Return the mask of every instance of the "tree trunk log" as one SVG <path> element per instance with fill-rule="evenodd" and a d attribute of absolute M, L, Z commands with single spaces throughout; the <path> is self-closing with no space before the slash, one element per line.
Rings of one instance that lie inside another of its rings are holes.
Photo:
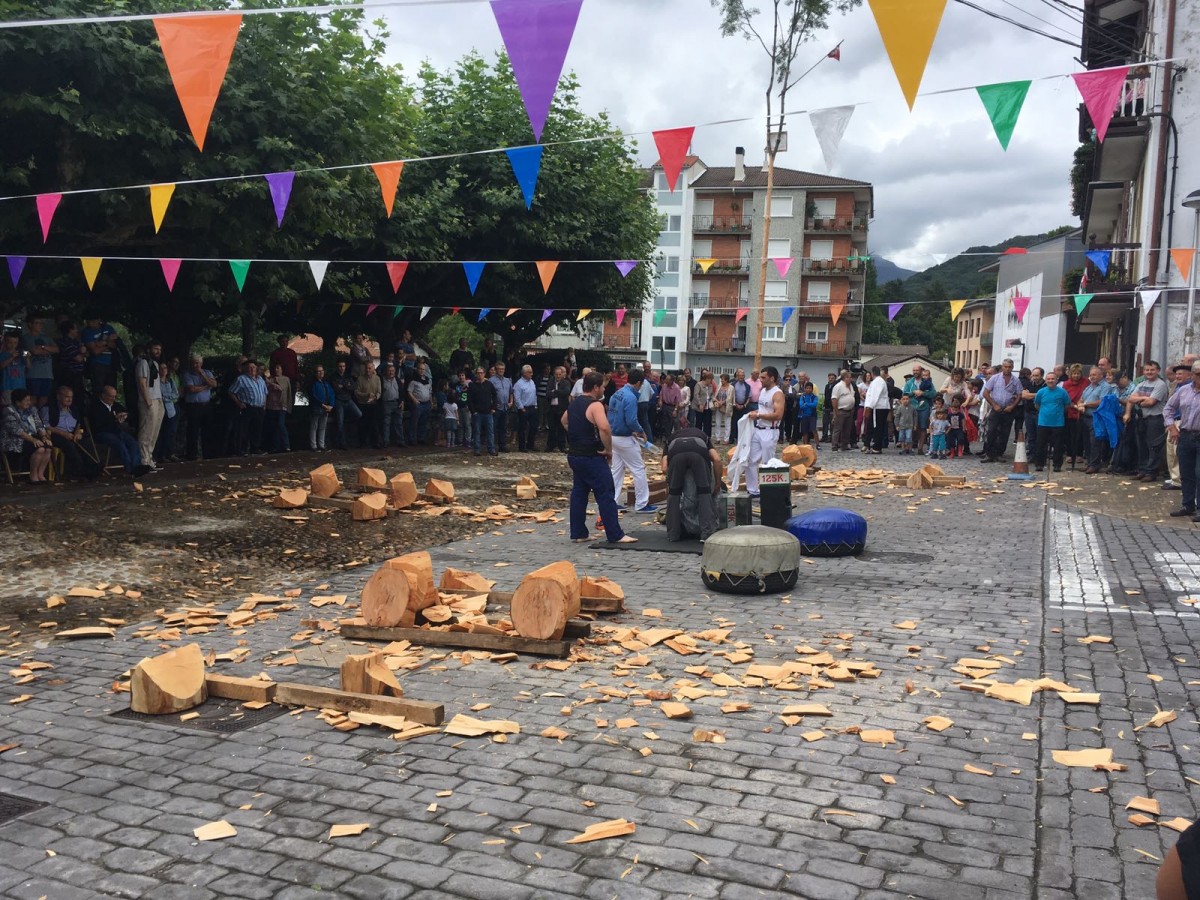
<path fill-rule="evenodd" d="M 514 593 L 511 608 L 512 621 L 520 636 L 537 639 L 561 639 L 568 621 L 580 612 L 580 583 L 575 567 L 568 561 L 558 561 L 528 574 Z"/>
<path fill-rule="evenodd" d="M 378 652 L 357 656 L 348 656 L 343 662 L 340 668 L 341 690 L 352 693 L 403 696 L 403 690 L 392 673 L 385 664 L 383 654 Z"/>
<path fill-rule="evenodd" d="M 365 467 L 361 467 L 357 474 L 356 486 L 380 490 L 386 490 L 388 485 L 388 481 L 384 472 L 380 469 Z"/>
<path fill-rule="evenodd" d="M 404 509 L 412 505 L 419 497 L 412 474 L 406 472 L 398 474 L 391 479 L 389 483 L 391 494 L 391 501 L 394 508 L 399 509 Z"/>
<path fill-rule="evenodd" d="M 452 483 L 447 481 L 435 479 L 430 479 L 427 483 L 425 494 L 426 499 L 432 502 L 438 503 L 445 502 L 453 502 L 455 499 L 455 491 Z"/>
<path fill-rule="evenodd" d="M 439 586 L 442 590 L 476 590 L 487 593 L 495 585 L 495 581 L 488 579 L 477 573 L 448 567 L 443 573 Z"/>
<path fill-rule="evenodd" d="M 141 660 L 133 671 L 130 684 L 132 709 L 136 712 L 157 715 L 183 712 L 202 704 L 207 698 L 204 660 L 199 644 L 189 644 L 155 657 L 148 657 Z"/>
<path fill-rule="evenodd" d="M 376 492 L 364 494 L 354 500 L 351 505 L 352 521 L 371 521 L 386 518 L 387 512 L 387 495 Z"/>
<path fill-rule="evenodd" d="M 336 495 L 341 489 L 342 485 L 332 464 L 325 464 L 310 472 L 310 482 L 311 492 L 314 496 L 326 498 Z"/>
<path fill-rule="evenodd" d="M 276 508 L 285 509 L 294 509 L 304 507 L 307 503 L 309 492 L 301 488 L 299 489 L 283 489 L 274 500 L 272 505 Z"/>

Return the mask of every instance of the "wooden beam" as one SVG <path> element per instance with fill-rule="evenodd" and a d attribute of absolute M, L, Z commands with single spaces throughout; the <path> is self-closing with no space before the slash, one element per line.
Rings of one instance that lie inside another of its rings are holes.
<path fill-rule="evenodd" d="M 581 597 L 581 612 L 602 613 L 612 613 L 624 611 L 621 601 L 610 598 L 593 598 Z M 502 608 L 511 606 L 513 592 L 494 590 L 488 593 L 488 605 Z M 441 593 L 465 596 L 476 596 L 481 592 L 463 589 L 439 589 Z"/>
<path fill-rule="evenodd" d="M 335 709 L 345 712 L 366 712 L 379 715 L 398 715 L 423 725 L 440 725 L 444 719 L 444 709 L 443 704 L 404 698 L 346 692 L 332 688 L 305 684 L 284 682 L 276 685 L 275 702 L 283 705 L 302 706 L 324 709 Z"/>
<path fill-rule="evenodd" d="M 407 641 L 426 646 L 449 647 L 523 653 L 561 658 L 568 656 L 572 642 L 568 640 L 538 640 L 515 636 L 480 634 L 468 632 L 448 632 L 409 628 L 385 628 L 343 623 L 340 627 L 340 633 L 344 638 L 389 641 Z"/>
<path fill-rule="evenodd" d="M 354 501 L 358 498 L 358 494 L 347 495 L 345 491 L 336 496 L 325 498 L 310 495 L 308 502 L 308 507 L 327 508 L 351 511 Z M 388 516 L 396 515 L 398 511 L 388 506 L 385 511 Z"/>
<path fill-rule="evenodd" d="M 273 702 L 276 683 L 255 678 L 247 678 L 216 674 L 208 674 L 205 679 L 209 696 L 244 701 Z"/>

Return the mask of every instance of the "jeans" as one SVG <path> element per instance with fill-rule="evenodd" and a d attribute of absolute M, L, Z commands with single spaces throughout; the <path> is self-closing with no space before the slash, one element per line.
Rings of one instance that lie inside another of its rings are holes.
<path fill-rule="evenodd" d="M 535 443 L 538 426 L 538 410 L 534 407 L 528 407 L 517 412 L 518 422 L 517 434 L 519 451 L 534 451 Z"/>
<path fill-rule="evenodd" d="M 403 408 L 399 400 L 392 401 L 382 401 L 382 423 L 380 431 L 383 445 L 387 448 L 394 440 L 396 446 L 403 447 L 405 443 L 404 434 L 404 413 Z"/>
<path fill-rule="evenodd" d="M 416 403 L 412 411 L 411 428 L 408 443 L 413 444 L 424 443 L 431 406 L 429 402 Z"/>
<path fill-rule="evenodd" d="M 1138 444 L 1139 452 L 1138 469 L 1141 474 L 1153 476 L 1157 474 L 1160 466 L 1166 434 L 1162 415 L 1143 415 L 1138 422 Z"/>
<path fill-rule="evenodd" d="M 472 417 L 473 435 L 473 449 L 476 454 L 481 453 L 484 442 L 486 442 L 487 450 L 490 454 L 495 455 L 497 451 L 496 447 L 494 427 L 494 413 L 481 413 L 475 412 Z"/>
<path fill-rule="evenodd" d="M 105 432 L 94 435 L 97 444 L 109 447 L 117 453 L 126 472 L 133 473 L 141 464 L 141 455 L 138 443 L 131 435 L 125 432 Z"/>
<path fill-rule="evenodd" d="M 339 448 L 348 449 L 346 421 L 347 417 L 352 422 L 362 418 L 362 412 L 352 398 L 347 397 L 346 399 L 337 398 L 334 409 L 338 434 Z"/>
<path fill-rule="evenodd" d="M 500 451 L 507 451 L 507 433 L 508 411 L 503 409 L 493 412 L 495 439 L 496 444 Z"/>
<path fill-rule="evenodd" d="M 286 410 L 268 410 L 264 411 L 265 435 L 265 442 L 272 453 L 290 451 L 290 442 L 286 425 Z"/>
<path fill-rule="evenodd" d="M 992 411 L 988 414 L 987 425 L 986 455 L 993 458 L 998 458 L 1002 456 L 1007 448 L 1009 436 L 1012 431 L 1015 411 Z"/>
<path fill-rule="evenodd" d="M 237 422 L 237 447 L 240 455 L 260 452 L 262 432 L 265 411 L 263 407 L 256 407 L 248 406 L 238 411 Z"/>
<path fill-rule="evenodd" d="M 652 414 L 653 405 L 649 402 L 643 402 L 639 401 L 637 405 L 637 414 L 639 423 L 648 440 L 653 442 L 654 436 L 652 425 L 653 413 Z"/>
<path fill-rule="evenodd" d="M 182 406 L 186 422 L 186 459 L 195 460 L 199 458 L 205 430 L 208 422 L 210 407 L 209 403 L 185 403 Z"/>
<path fill-rule="evenodd" d="M 326 436 L 329 414 L 323 407 L 318 405 L 312 408 L 310 416 L 309 436 L 310 450 L 326 450 Z"/>
<path fill-rule="evenodd" d="M 1176 448 L 1179 463 L 1182 488 L 1181 507 L 1194 510 L 1197 508 L 1197 492 L 1200 487 L 1200 432 L 1181 430 Z"/>
<path fill-rule="evenodd" d="M 611 542 L 619 541 L 624 535 L 620 522 L 615 500 L 612 474 L 605 458 L 601 456 L 568 456 L 568 462 L 573 474 L 573 484 L 570 496 L 570 537 L 574 540 L 581 540 L 589 537 L 587 514 L 587 504 L 590 493 L 595 495 L 607 540 Z"/>

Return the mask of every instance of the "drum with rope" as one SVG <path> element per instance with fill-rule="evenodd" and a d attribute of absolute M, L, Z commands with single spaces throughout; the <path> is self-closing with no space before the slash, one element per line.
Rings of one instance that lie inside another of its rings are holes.
<path fill-rule="evenodd" d="M 705 543 L 702 558 L 702 579 L 706 587 L 725 593 L 748 594 L 776 593 L 792 589 L 797 582 L 800 560 L 799 540 L 784 530 L 758 525 L 750 525 L 731 528 L 714 533 Z"/>

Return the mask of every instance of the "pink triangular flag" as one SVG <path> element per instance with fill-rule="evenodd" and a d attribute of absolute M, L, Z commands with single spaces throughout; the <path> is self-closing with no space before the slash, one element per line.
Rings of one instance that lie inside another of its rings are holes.
<path fill-rule="evenodd" d="M 62 193 L 37 194 L 36 200 L 37 210 L 43 233 L 44 244 L 48 239 L 48 235 L 55 212 L 62 198 Z"/>
<path fill-rule="evenodd" d="M 1012 300 L 1017 319 L 1019 323 L 1023 323 L 1024 318 L 1032 298 L 1025 296 L 1016 296 Z"/>
<path fill-rule="evenodd" d="M 162 270 L 169 292 L 173 292 L 177 277 L 181 264 L 181 259 L 160 259 L 160 263 Z"/>
<path fill-rule="evenodd" d="M 399 288 L 405 276 L 409 262 L 403 261 L 385 263 L 386 268 L 390 278 L 394 293 L 398 293 Z"/>
<path fill-rule="evenodd" d="M 621 327 L 627 312 L 626 308 L 620 308 L 616 310 L 616 323 L 617 327 Z"/>
<path fill-rule="evenodd" d="M 1115 68 L 1076 73 L 1071 73 L 1095 127 L 1098 141 L 1103 142 L 1111 120 L 1115 112 L 1117 101 L 1123 89 L 1129 69 L 1128 65 Z"/>
<path fill-rule="evenodd" d="M 748 315 L 749 309 L 748 307 L 740 307 L 736 309 L 735 320 L 735 325 Z"/>
<path fill-rule="evenodd" d="M 366 316 L 370 316 L 370 314 L 379 306 L 376 304 L 372 304 L 368 306 L 366 312 Z"/>
<path fill-rule="evenodd" d="M 660 155 L 660 159 L 670 190 L 674 193 L 694 132 L 694 126 L 673 129 L 654 131 L 653 136 Z"/>
<path fill-rule="evenodd" d="M 786 278 L 793 261 L 791 258 L 771 258 L 781 278 Z"/>

